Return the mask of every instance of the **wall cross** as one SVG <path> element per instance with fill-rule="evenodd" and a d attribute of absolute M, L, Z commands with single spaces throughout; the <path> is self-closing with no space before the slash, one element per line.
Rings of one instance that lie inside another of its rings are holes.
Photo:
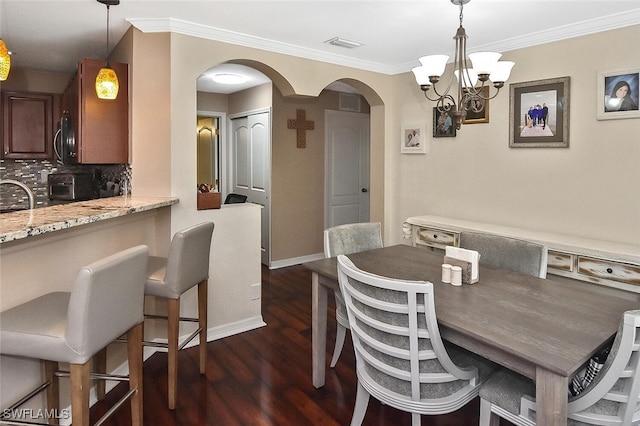
<path fill-rule="evenodd" d="M 306 114 L 305 110 L 298 109 L 296 112 L 296 119 L 287 119 L 287 127 L 290 129 L 295 129 L 297 132 L 297 148 L 306 148 L 306 130 L 314 130 L 314 121 L 310 121 L 306 120 Z"/>

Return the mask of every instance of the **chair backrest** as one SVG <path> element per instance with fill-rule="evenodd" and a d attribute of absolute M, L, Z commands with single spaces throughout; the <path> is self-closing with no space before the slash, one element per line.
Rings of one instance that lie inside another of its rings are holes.
<path fill-rule="evenodd" d="M 326 257 L 334 257 L 341 254 L 346 255 L 367 250 L 379 248 L 383 247 L 381 232 L 381 223 L 352 223 L 329 228 L 324 231 L 324 253 Z"/>
<path fill-rule="evenodd" d="M 143 321 L 144 290 L 146 279 L 146 270 L 148 258 L 148 246 L 141 245 L 120 252 L 95 262 L 80 269 L 71 292 L 67 314 L 67 328 L 65 338 L 67 343 L 78 355 L 87 359 L 135 325 Z"/>
<path fill-rule="evenodd" d="M 227 195 L 225 199 L 224 204 L 245 203 L 247 199 L 247 196 L 245 195 L 235 193 L 231 193 Z"/>
<path fill-rule="evenodd" d="M 617 424 L 624 425 L 637 424 L 640 420 L 640 332 L 640 310 L 625 312 L 611 350 L 604 365 L 592 383 L 579 395 L 569 400 L 568 407 L 568 418 L 590 424 Z"/>
<path fill-rule="evenodd" d="M 344 255 L 338 255 L 338 270 L 339 282 L 346 304 L 356 356 L 358 379 L 367 390 L 378 399 L 393 405 L 392 400 L 397 404 L 399 399 L 410 399 L 409 405 L 415 408 L 421 399 L 425 404 L 420 410 L 412 409 L 406 410 L 427 412 L 430 404 L 434 411 L 445 406 L 449 408 L 462 400 L 466 402 L 478 393 L 478 369 L 474 367 L 462 369 L 457 367 L 448 355 L 439 332 L 434 305 L 433 283 L 397 280 L 367 273 L 359 269 Z"/>
<path fill-rule="evenodd" d="M 178 294 L 181 294 L 190 288 L 202 281 L 208 279 L 209 275 L 210 250 L 214 226 L 214 222 L 204 222 L 176 232 L 172 239 L 169 251 L 164 282 Z"/>
<path fill-rule="evenodd" d="M 542 278 L 546 278 L 547 264 L 547 249 L 542 245 L 523 240 L 506 237 L 490 234 L 471 232 L 461 232 L 459 246 L 466 249 L 478 251 L 480 254 L 480 263 L 525 274 Z"/>

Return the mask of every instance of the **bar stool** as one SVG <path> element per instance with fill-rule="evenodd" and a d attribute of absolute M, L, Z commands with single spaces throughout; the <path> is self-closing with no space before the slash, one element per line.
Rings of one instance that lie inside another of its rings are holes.
<path fill-rule="evenodd" d="M 59 409 L 58 377 L 68 375 L 56 372 L 59 362 L 70 364 L 71 398 L 73 426 L 89 426 L 89 404 L 90 378 L 113 380 L 127 380 L 121 376 L 103 375 L 91 377 L 90 370 L 92 357 L 121 335 L 127 333 L 130 389 L 99 422 L 110 415 L 127 400 L 131 399 L 132 426 L 143 425 L 142 347 L 144 287 L 148 253 L 148 246 L 138 246 L 120 252 L 81 268 L 77 275 L 71 292 L 56 292 L 50 293 L 0 313 L 0 354 L 10 355 L 44 360 L 46 382 L 10 408 L 3 410 L 3 414 L 12 412 L 40 391 L 46 389 L 48 413 L 57 413 Z M 0 417 L 0 423 L 11 421 Z"/>
<path fill-rule="evenodd" d="M 177 396 L 178 351 L 199 334 L 199 353 L 200 373 L 204 375 L 206 368 L 207 344 L 207 288 L 209 273 L 209 263 L 211 242 L 214 228 L 214 222 L 205 222 L 177 232 L 172 239 L 167 257 L 150 256 L 147 271 L 147 279 L 145 289 L 145 295 L 167 299 L 167 316 L 145 315 L 145 318 L 166 319 L 168 323 L 167 343 L 145 342 L 145 345 L 168 348 L 168 404 L 170 409 L 175 409 Z M 183 294 L 197 285 L 198 289 L 198 318 L 180 318 L 180 298 Z M 199 322 L 198 328 L 186 339 L 180 345 L 178 341 L 180 321 Z"/>

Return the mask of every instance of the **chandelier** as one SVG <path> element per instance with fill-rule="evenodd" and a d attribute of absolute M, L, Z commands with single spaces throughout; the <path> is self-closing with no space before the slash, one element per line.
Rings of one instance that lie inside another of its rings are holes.
<path fill-rule="evenodd" d="M 493 52 L 480 52 L 467 55 L 466 42 L 467 36 L 463 25 L 463 5 L 471 0 L 450 0 L 452 4 L 460 6 L 460 25 L 454 38 L 455 42 L 455 55 L 453 63 L 453 72 L 449 77 L 448 85 L 444 91 L 439 92 L 436 86 L 445 70 L 449 57 L 445 55 L 431 55 L 418 58 L 421 65 L 412 69 L 416 79 L 426 98 L 437 103 L 438 111 L 442 113 L 447 112 L 453 117 L 456 127 L 459 131 L 469 109 L 479 114 L 484 108 L 485 101 L 495 98 L 509 77 L 514 62 L 506 61 L 499 61 L 501 54 Z M 485 87 L 489 87 L 488 83 L 489 79 L 497 90 L 493 96 L 483 94 Z M 455 100 L 450 93 L 453 85 L 454 75 L 457 82 L 457 92 Z M 429 97 L 429 91 L 432 85 L 436 98 Z M 480 85 L 476 86 L 479 80 Z"/>

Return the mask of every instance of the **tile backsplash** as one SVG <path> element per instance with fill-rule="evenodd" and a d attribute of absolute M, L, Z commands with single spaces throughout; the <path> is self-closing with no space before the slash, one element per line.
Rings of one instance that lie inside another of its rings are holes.
<path fill-rule="evenodd" d="M 97 180 L 102 183 L 127 181 L 129 190 L 131 193 L 131 166 L 126 164 L 104 165 L 79 165 L 69 166 L 61 165 L 53 160 L 2 160 L 0 162 L 0 179 L 13 179 L 22 182 L 32 190 L 35 196 L 36 208 L 61 203 L 57 201 L 49 200 L 47 192 L 47 175 L 51 173 L 66 172 L 91 172 Z M 28 197 L 21 189 L 13 185 L 1 185 L 0 190 L 0 209 L 7 209 L 21 207 L 26 207 L 28 203 Z"/>

